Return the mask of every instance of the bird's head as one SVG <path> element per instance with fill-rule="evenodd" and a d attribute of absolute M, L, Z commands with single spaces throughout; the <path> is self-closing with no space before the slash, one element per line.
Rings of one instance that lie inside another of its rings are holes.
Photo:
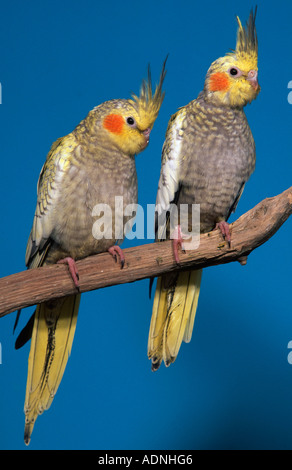
<path fill-rule="evenodd" d="M 143 80 L 139 96 L 133 94 L 132 99 L 126 100 L 113 100 L 107 103 L 109 104 L 102 118 L 102 128 L 114 144 L 123 152 L 130 155 L 134 155 L 144 150 L 148 145 L 152 128 L 157 117 L 164 98 L 164 92 L 162 92 L 162 87 L 166 72 L 165 69 L 166 62 L 165 60 L 161 73 L 159 82 L 153 95 L 152 89 L 150 67 L 148 69 L 148 76 L 147 80 Z"/>
<path fill-rule="evenodd" d="M 212 63 L 207 73 L 204 90 L 205 94 L 208 99 L 220 104 L 235 107 L 241 108 L 256 98 L 260 90 L 258 82 L 258 43 L 255 25 L 256 9 L 254 13 L 251 11 L 247 25 L 243 27 L 239 18 L 237 16 L 238 27 L 236 49 L 224 57 L 218 59 Z"/>

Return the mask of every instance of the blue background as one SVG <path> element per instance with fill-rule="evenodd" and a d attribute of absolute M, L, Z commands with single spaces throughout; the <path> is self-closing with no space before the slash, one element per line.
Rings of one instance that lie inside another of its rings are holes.
<path fill-rule="evenodd" d="M 288 220 L 271 240 L 251 254 L 245 268 L 236 263 L 205 269 L 192 343 L 183 345 L 175 363 L 167 370 L 163 365 L 158 372 L 152 373 L 146 350 L 152 303 L 148 297 L 148 280 L 83 294 L 72 353 L 63 379 L 51 409 L 38 418 L 29 449 L 288 449 L 292 447 L 292 366 L 288 362 L 288 343 L 292 338 L 291 283 L 292 250 L 291 245 L 292 220 Z M 71 132 L 93 107 L 108 99 L 129 97 L 132 91 L 137 93 L 150 61 L 154 81 L 158 80 L 164 57 L 169 53 L 165 85 L 166 97 L 151 136 L 150 146 L 137 159 L 140 204 L 155 203 L 160 167 L 161 150 L 169 117 L 179 107 L 194 99 L 202 88 L 206 72 L 211 62 L 235 47 L 236 29 L 235 14 L 245 21 L 253 4 L 236 0 L 204 3 L 196 0 L 122 1 L 24 1 L 2 2 L 0 21 L 0 81 L 2 85 L 2 102 L 0 106 L 1 160 L 1 277 L 24 270 L 24 254 L 35 208 L 37 178 L 51 144 L 58 137 Z M 236 218 L 266 197 L 275 195 L 290 187 L 292 170 L 291 143 L 292 106 L 288 102 L 288 83 L 292 78 L 291 45 L 292 4 L 290 0 L 273 2 L 258 0 L 259 78 L 262 90 L 257 100 L 245 109 L 257 145 L 257 167 L 246 188 L 237 210 Z M 14 350 L 13 326 L 15 314 L 0 319 L 0 340 L 2 348 L 2 363 L 0 367 L 0 448 L 5 449 L 24 449 L 23 437 L 24 417 L 23 412 L 29 344 L 19 351 Z M 32 307 L 22 312 L 21 328 L 33 311 Z M 124 247 L 143 242 L 134 240 L 125 242 Z"/>

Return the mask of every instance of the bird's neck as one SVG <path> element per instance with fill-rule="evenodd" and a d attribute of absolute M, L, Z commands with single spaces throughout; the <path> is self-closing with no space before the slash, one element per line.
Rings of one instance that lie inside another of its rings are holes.
<path fill-rule="evenodd" d="M 234 119 L 245 120 L 245 115 L 243 107 L 235 107 L 224 104 L 224 105 L 217 100 L 212 96 L 208 95 L 204 90 L 198 95 L 197 99 L 192 102 L 194 107 L 198 106 L 202 108 L 204 112 L 211 116 L 224 115 L 225 121 L 233 121 Z"/>

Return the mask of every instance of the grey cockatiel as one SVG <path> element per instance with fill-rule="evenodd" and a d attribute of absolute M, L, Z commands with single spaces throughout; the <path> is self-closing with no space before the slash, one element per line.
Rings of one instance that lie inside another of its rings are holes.
<path fill-rule="evenodd" d="M 238 28 L 236 50 L 213 62 L 208 70 L 203 91 L 199 94 L 198 98 L 181 108 L 170 119 L 163 148 L 161 170 L 156 203 L 158 215 L 170 209 L 172 202 L 178 206 L 188 203 L 191 214 L 191 204 L 200 204 L 200 233 L 207 232 L 217 227 L 221 229 L 223 235 L 230 243 L 230 235 L 227 220 L 230 214 L 235 208 L 245 185 L 255 167 L 255 143 L 242 107 L 254 100 L 260 90 L 257 79 L 257 55 L 258 49 L 255 25 L 255 14 L 251 13 L 245 29 L 238 18 Z M 152 362 L 152 370 L 159 369 L 162 359 L 167 367 L 175 360 L 183 340 L 188 343 L 191 338 L 199 294 L 202 270 L 194 270 L 177 274 L 166 274 L 158 278 L 153 307 L 148 344 L 148 355 Z M 156 229 L 157 240 L 163 239 L 166 228 L 165 223 L 158 222 Z M 178 262 L 178 246 L 182 242 L 178 225 L 174 248 L 175 257 Z"/>
<path fill-rule="evenodd" d="M 106 251 L 123 257 L 121 249 L 115 245 L 116 241 L 124 238 L 124 226 L 127 221 L 126 216 L 115 233 L 115 198 L 119 196 L 123 210 L 129 204 L 137 204 L 137 179 L 135 163 L 135 155 L 147 147 L 151 130 L 156 119 L 163 100 L 162 86 L 165 75 L 164 65 L 159 82 L 153 95 L 149 68 L 148 82 L 143 81 L 140 97 L 133 95 L 132 99 L 111 100 L 94 108 L 80 124 L 68 135 L 57 140 L 52 146 L 39 177 L 37 204 L 33 225 L 27 246 L 26 261 L 28 269 L 63 261 L 68 264 L 76 289 L 77 294 L 61 299 L 53 300 L 37 306 L 34 318 L 29 323 L 32 329 L 31 347 L 29 356 L 25 406 L 25 441 L 28 445 L 36 417 L 50 406 L 62 378 L 71 349 L 76 325 L 80 296 L 78 292 L 78 276 L 75 261 L 89 255 Z M 95 207 L 100 204 L 106 204 L 111 211 L 113 217 L 105 220 L 105 231 L 111 230 L 111 235 L 106 238 L 95 236 L 93 228 L 97 214 Z M 26 328 L 15 346 L 20 347 L 28 330 Z"/>

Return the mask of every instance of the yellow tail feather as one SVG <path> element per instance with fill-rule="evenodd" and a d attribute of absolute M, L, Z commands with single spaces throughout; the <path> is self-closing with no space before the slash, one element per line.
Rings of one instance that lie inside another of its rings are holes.
<path fill-rule="evenodd" d="M 155 294 L 148 342 L 148 356 L 152 361 L 152 370 L 157 370 L 163 359 L 167 367 L 174 362 L 178 354 L 182 341 L 189 342 L 191 339 L 197 307 L 200 289 L 202 270 L 194 270 L 192 271 L 180 272 L 178 275 L 168 274 L 158 278 Z"/>
<path fill-rule="evenodd" d="M 25 402 L 24 408 L 25 416 L 25 425 L 24 440 L 28 446 L 35 421 L 38 415 L 49 408 L 60 384 L 71 350 L 76 326 L 78 310 L 80 301 L 80 294 L 79 294 L 37 305 L 31 342 L 31 346 L 28 363 L 28 371 Z"/>

